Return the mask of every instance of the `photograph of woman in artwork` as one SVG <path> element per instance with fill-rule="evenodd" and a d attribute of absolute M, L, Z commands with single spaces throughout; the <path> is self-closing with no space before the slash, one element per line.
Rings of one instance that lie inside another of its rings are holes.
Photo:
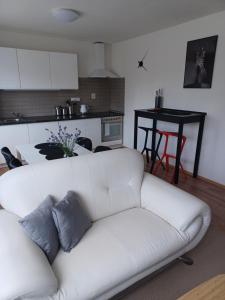
<path fill-rule="evenodd" d="M 207 38 L 191 41 L 189 41 L 187 45 L 186 63 L 185 68 L 184 84 L 184 88 L 211 88 L 215 57 L 216 49 L 217 42 L 218 36 L 215 36 Z"/>

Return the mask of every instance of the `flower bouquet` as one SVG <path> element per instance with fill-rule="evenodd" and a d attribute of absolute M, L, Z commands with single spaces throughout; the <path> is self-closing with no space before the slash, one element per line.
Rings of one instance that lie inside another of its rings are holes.
<path fill-rule="evenodd" d="M 56 134 L 52 131 L 46 128 L 46 131 L 48 131 L 50 135 L 50 136 L 47 141 L 48 143 L 52 143 L 55 145 L 57 145 L 63 150 L 64 154 L 65 157 L 69 157 L 76 156 L 76 152 L 75 154 L 74 151 L 76 146 L 77 138 L 80 136 L 81 132 L 82 131 L 76 128 L 74 133 L 72 134 L 71 134 L 67 132 L 67 127 L 65 126 L 64 125 L 63 129 L 61 125 L 59 125 L 59 129 L 57 133 Z"/>

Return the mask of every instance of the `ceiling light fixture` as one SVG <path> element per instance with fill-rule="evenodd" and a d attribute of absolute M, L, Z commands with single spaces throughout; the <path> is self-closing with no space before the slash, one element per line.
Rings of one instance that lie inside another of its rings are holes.
<path fill-rule="evenodd" d="M 67 23 L 72 22 L 76 20 L 80 17 L 80 13 L 75 10 L 71 9 L 59 8 L 55 8 L 53 9 L 52 10 L 52 15 L 58 20 L 63 23 Z"/>

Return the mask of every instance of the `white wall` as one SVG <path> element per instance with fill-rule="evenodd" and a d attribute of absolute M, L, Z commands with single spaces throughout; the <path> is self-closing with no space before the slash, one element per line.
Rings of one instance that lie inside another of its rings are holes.
<path fill-rule="evenodd" d="M 217 14 L 212 15 L 170 28 L 122 42 L 113 44 L 111 50 L 113 70 L 120 75 L 125 77 L 125 114 L 124 135 L 125 145 L 133 147 L 133 133 L 134 109 L 141 108 L 149 108 L 154 106 L 154 93 L 156 89 L 163 88 L 165 97 L 164 104 L 165 107 L 191 110 L 204 111 L 208 113 L 205 127 L 199 171 L 200 175 L 216 181 L 225 184 L 225 70 L 225 11 Z M 212 88 L 210 89 L 183 89 L 183 84 L 187 41 L 219 34 Z M 183 160 L 187 169 L 192 171 L 196 144 L 197 125 L 187 125 L 184 132 L 187 136 L 188 140 L 183 155 Z M 146 72 L 137 68 L 137 62 L 144 54 L 147 48 L 149 53 L 145 61 L 145 65 L 150 71 Z M 139 140 L 139 150 L 143 142 L 143 135 Z M 159 125 L 167 128 L 165 123 Z M 150 120 L 144 123 L 151 125 Z"/>
<path fill-rule="evenodd" d="M 90 72 L 94 67 L 94 55 L 93 46 L 91 42 L 87 42 L 71 40 L 63 38 L 52 37 L 34 34 L 30 34 L 20 33 L 13 32 L 0 30 L 0 46 L 5 47 L 23 48 L 28 49 L 40 50 L 49 51 L 53 51 L 77 53 L 78 57 L 79 77 L 87 77 Z"/>

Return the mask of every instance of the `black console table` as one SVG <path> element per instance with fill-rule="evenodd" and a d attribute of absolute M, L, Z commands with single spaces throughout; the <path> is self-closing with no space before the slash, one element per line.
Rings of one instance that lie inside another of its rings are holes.
<path fill-rule="evenodd" d="M 152 173 L 154 166 L 156 158 L 155 151 L 156 137 L 157 121 L 163 121 L 178 124 L 178 134 L 176 155 L 175 174 L 174 181 L 177 185 L 179 177 L 179 168 L 181 152 L 181 144 L 183 132 L 183 128 L 184 124 L 193 123 L 199 123 L 199 126 L 197 142 L 195 158 L 193 173 L 193 177 L 197 177 L 198 173 L 199 162 L 201 149 L 202 139 L 204 127 L 205 116 L 208 115 L 204 112 L 200 112 L 183 110 L 170 109 L 166 108 L 159 109 L 145 109 L 135 110 L 134 131 L 134 148 L 137 149 L 138 117 L 151 119 L 153 120 L 152 147 L 152 153 L 151 157 L 152 161 L 151 172 Z"/>

